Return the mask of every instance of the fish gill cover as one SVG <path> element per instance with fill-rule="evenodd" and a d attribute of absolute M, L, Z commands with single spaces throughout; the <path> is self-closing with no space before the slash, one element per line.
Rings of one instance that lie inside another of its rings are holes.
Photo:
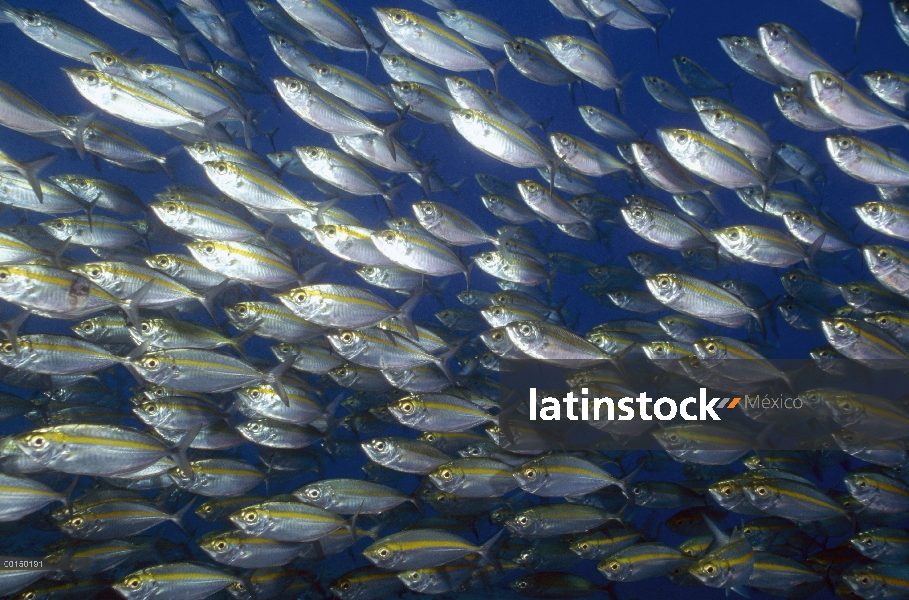
<path fill-rule="evenodd" d="M 331 0 L 0 0 L 0 330 L 0 597 L 200 600 L 207 597 L 366 600 L 434 595 L 452 598 L 696 597 L 909 598 L 909 482 L 905 442 L 909 437 L 909 149 L 907 137 L 909 2 L 591 0 L 338 2 Z"/>

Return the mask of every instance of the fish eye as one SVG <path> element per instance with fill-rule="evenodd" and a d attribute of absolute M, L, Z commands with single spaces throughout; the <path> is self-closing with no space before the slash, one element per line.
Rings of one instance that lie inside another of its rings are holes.
<path fill-rule="evenodd" d="M 612 571 L 617 571 L 621 569 L 621 564 L 617 561 L 613 561 L 608 565 L 608 569 Z"/>
<path fill-rule="evenodd" d="M 328 237 L 333 237 L 337 234 L 337 230 L 335 226 L 329 226 L 324 229 L 325 233 Z"/>
<path fill-rule="evenodd" d="M 203 247 L 203 252 L 206 254 L 210 255 L 214 253 L 215 252 L 215 248 L 211 243 Z"/>
<path fill-rule="evenodd" d="M 765 487 L 761 486 L 762 487 L 757 487 L 754 492 L 760 496 L 763 496 L 767 494 L 767 490 Z"/>
<path fill-rule="evenodd" d="M 93 323 L 89 321 L 84 323 L 80 324 L 80 328 L 83 332 L 87 333 L 90 333 L 94 331 L 95 327 L 94 323 Z"/>
<path fill-rule="evenodd" d="M 327 75 L 329 73 L 329 69 L 326 67 L 321 67 L 318 71 L 319 74 L 325 76 L 323 75 Z"/>
<path fill-rule="evenodd" d="M 8 354 L 13 353 L 14 349 L 13 343 L 7 342 L 3 344 L 2 349 L 3 353 L 4 353 Z"/>
<path fill-rule="evenodd" d="M 403 13 L 399 12 L 393 12 L 391 17 L 393 21 L 397 24 L 401 24 L 405 21 L 405 17 Z"/>
<path fill-rule="evenodd" d="M 878 258 L 882 260 L 887 260 L 889 257 L 889 252 L 886 250 L 881 249 L 878 253 Z"/>
<path fill-rule="evenodd" d="M 154 358 L 148 358 L 143 363 L 146 368 L 151 369 L 156 369 L 159 365 L 159 360 Z"/>
<path fill-rule="evenodd" d="M 154 70 L 151 68 L 148 68 L 144 69 L 143 73 L 146 77 L 150 77 L 154 75 Z"/>
<path fill-rule="evenodd" d="M 524 474 L 525 478 L 530 479 L 532 479 L 531 480 L 535 478 L 537 473 L 535 469 L 531 468 L 529 468 L 524 470 Z"/>
<path fill-rule="evenodd" d="M 879 213 L 881 208 L 877 205 L 872 205 L 868 210 L 869 214 L 875 215 Z"/>
<path fill-rule="evenodd" d="M 670 278 L 666 277 L 662 277 L 658 279 L 657 284 L 661 289 L 665 289 L 669 287 L 671 285 L 671 281 Z"/>
<path fill-rule="evenodd" d="M 714 113 L 714 120 L 717 121 L 722 121 L 724 118 L 724 114 L 720 111 L 718 111 Z"/>
<path fill-rule="evenodd" d="M 156 259 L 155 262 L 160 268 L 167 268 L 170 264 L 170 259 L 167 257 L 163 257 L 163 256 Z"/>
<path fill-rule="evenodd" d="M 76 517 L 70 520 L 70 524 L 72 527 L 79 528 L 84 524 L 84 519 L 81 517 Z"/>
<path fill-rule="evenodd" d="M 446 481 L 450 481 L 453 477 L 453 472 L 449 469 L 444 469 L 439 474 L 442 479 Z"/>
<path fill-rule="evenodd" d="M 245 522 L 249 523 L 253 523 L 258 520 L 258 516 L 257 512 L 253 511 L 249 511 L 244 513 L 242 517 Z"/>
<path fill-rule="evenodd" d="M 261 425 L 256 422 L 252 422 L 247 424 L 247 428 L 250 432 L 254 433 L 258 433 L 261 429 Z"/>
<path fill-rule="evenodd" d="M 863 575 L 863 576 L 859 578 L 859 582 L 864 585 L 866 585 L 870 583 L 870 579 L 867 575 Z"/>
<path fill-rule="evenodd" d="M 168 203 L 165 209 L 167 213 L 172 215 L 177 213 L 178 212 L 178 208 L 175 204 L 171 203 Z"/>
<path fill-rule="evenodd" d="M 841 139 L 838 144 L 841 149 L 847 149 L 852 146 L 851 145 L 851 141 L 847 139 Z"/>
<path fill-rule="evenodd" d="M 677 434 L 673 433 L 672 433 L 667 436 L 670 442 L 677 442 L 678 440 L 679 439 Z"/>
<path fill-rule="evenodd" d="M 840 332 L 845 332 L 847 328 L 846 328 L 845 324 L 841 323 L 838 323 L 835 327 L 836 330 Z"/>
<path fill-rule="evenodd" d="M 683 133 L 684 134 L 680 134 L 676 137 L 676 141 L 681 144 L 687 143 L 688 139 L 688 135 Z"/>
<path fill-rule="evenodd" d="M 255 400 L 260 398 L 262 394 L 260 390 L 256 389 L 253 389 L 249 394 L 250 398 L 254 399 Z"/>
<path fill-rule="evenodd" d="M 141 331 L 144 333 L 148 333 L 151 331 L 151 327 L 149 323 L 144 321 L 141 325 Z"/>
<path fill-rule="evenodd" d="M 103 58 L 104 65 L 105 64 L 109 66 L 115 63 L 113 56 L 107 55 Z"/>
<path fill-rule="evenodd" d="M 288 90 L 291 92 L 299 92 L 302 87 L 300 82 L 296 80 L 292 80 L 288 86 Z"/>
<path fill-rule="evenodd" d="M 31 447 L 38 448 L 44 447 L 46 443 L 46 439 L 40 436 L 32 437 L 29 442 Z"/>
<path fill-rule="evenodd" d="M 345 581 L 338 586 L 342 591 L 348 591 L 351 587 L 350 583 Z"/>
<path fill-rule="evenodd" d="M 382 558 L 387 558 L 389 555 L 389 550 L 386 548 L 382 548 L 376 553 Z"/>
<path fill-rule="evenodd" d="M 641 208 L 637 207 L 631 211 L 634 218 L 639 219 L 643 217 L 644 216 L 644 212 Z"/>
<path fill-rule="evenodd" d="M 654 347 L 654 352 L 657 354 L 662 354 L 666 351 L 665 350 L 663 345 L 659 344 Z"/>
<path fill-rule="evenodd" d="M 216 169 L 217 173 L 223 175 L 227 173 L 228 169 L 225 164 L 221 164 L 216 167 Z"/>
<path fill-rule="evenodd" d="M 5 270 L 0 270 L 0 281 L 4 281 L 8 279 L 10 275 L 9 271 Z"/>
<path fill-rule="evenodd" d="M 739 238 L 739 234 L 738 230 L 730 230 L 732 231 L 728 232 L 727 237 L 732 240 L 738 239 Z"/>
<path fill-rule="evenodd" d="M 126 587 L 133 589 L 138 589 L 141 585 L 141 580 L 137 577 L 128 579 L 125 583 Z"/>
<path fill-rule="evenodd" d="M 409 414 L 413 412 L 414 408 L 414 404 L 410 402 L 404 402 L 399 405 L 399 409 L 406 414 Z"/>
<path fill-rule="evenodd" d="M 710 575 L 711 575 L 716 571 L 716 567 L 712 564 L 709 564 L 704 567 L 704 572 Z"/>
<path fill-rule="evenodd" d="M 218 541 L 215 545 L 215 549 L 219 551 L 223 551 L 226 549 L 227 545 L 223 540 L 222 541 Z"/>
<path fill-rule="evenodd" d="M 867 537 L 861 542 L 865 545 L 867 546 L 871 546 L 875 543 L 874 542 L 873 538 L 869 537 Z"/>
<path fill-rule="evenodd" d="M 321 492 L 319 489 L 315 488 L 311 488 L 306 491 L 306 495 L 310 498 L 313 499 L 317 499 L 321 497 Z"/>
<path fill-rule="evenodd" d="M 733 492 L 733 488 L 730 486 L 725 486 L 720 490 L 723 495 L 727 497 L 731 496 Z"/>
<path fill-rule="evenodd" d="M 529 521 L 529 519 L 525 516 L 521 516 L 516 519 L 516 522 L 520 525 L 524 526 L 528 525 Z"/>
<path fill-rule="evenodd" d="M 373 448 L 378 451 L 382 452 L 386 449 L 387 445 L 385 442 L 380 440 L 381 441 L 375 441 L 373 444 Z"/>
<path fill-rule="evenodd" d="M 98 79 L 95 75 L 89 75 L 85 77 L 85 81 L 89 84 L 93 84 L 97 83 Z"/>
<path fill-rule="evenodd" d="M 828 76 L 824 78 L 822 84 L 823 82 L 824 86 L 828 87 L 832 86 L 834 82 L 832 78 Z"/>
<path fill-rule="evenodd" d="M 395 233 L 390 231 L 383 236 L 384 241 L 387 243 L 391 243 L 395 241 L 396 237 Z"/>
<path fill-rule="evenodd" d="M 528 324 L 521 324 L 523 325 L 519 326 L 519 330 L 520 334 L 524 336 L 528 336 L 532 334 L 533 330 L 533 328 Z"/>
<path fill-rule="evenodd" d="M 340 335 L 340 339 L 343 343 L 348 344 L 352 342 L 354 338 L 353 334 L 349 332 L 346 332 Z"/>
<path fill-rule="evenodd" d="M 153 403 L 148 403 L 150 404 L 145 405 L 144 409 L 148 414 L 153 415 L 157 413 L 158 411 L 158 407 L 157 405 Z"/>
<path fill-rule="evenodd" d="M 711 354 L 715 353 L 717 350 L 717 346 L 713 343 L 708 343 L 705 347 L 706 351 Z"/>
<path fill-rule="evenodd" d="M 420 578 L 420 572 L 418 571 L 413 571 L 407 576 L 413 581 L 418 581 Z"/>
<path fill-rule="evenodd" d="M 30 14 L 24 18 L 25 23 L 29 25 L 35 25 L 39 22 L 38 18 L 34 15 Z"/>

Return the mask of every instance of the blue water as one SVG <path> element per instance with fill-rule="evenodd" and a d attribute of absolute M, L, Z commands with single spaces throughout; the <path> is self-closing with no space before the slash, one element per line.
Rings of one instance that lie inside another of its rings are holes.
<path fill-rule="evenodd" d="M 894 30 L 888 4 L 879 0 L 866 1 L 862 36 L 857 54 L 853 48 L 854 22 L 817 1 L 666 0 L 676 14 L 659 32 L 659 51 L 650 30 L 620 31 L 602 25 L 596 33 L 619 74 L 632 73 L 625 91 L 626 122 L 657 144 L 657 127 L 702 128 L 695 114 L 674 113 L 658 105 L 643 88 L 641 75 L 656 75 L 683 89 L 670 60 L 676 54 L 689 56 L 723 82 L 734 81 L 733 97 L 745 114 L 766 125 L 771 139 L 790 141 L 826 164 L 827 182 L 814 202 L 848 228 L 859 222 L 850 207 L 875 198 L 875 190 L 840 173 L 826 155 L 822 134 L 801 130 L 780 116 L 772 100 L 773 87 L 746 74 L 730 61 L 716 41 L 720 35 L 755 35 L 760 23 L 780 21 L 802 33 L 824 59 L 862 88 L 859 75 L 870 70 L 904 70 L 909 50 Z M 535 172 L 509 167 L 484 155 L 443 127 L 409 119 L 400 133 L 406 140 L 422 137 L 414 157 L 438 160 L 437 172 L 450 184 L 465 180 L 458 194 L 438 192 L 433 199 L 447 202 L 471 216 L 489 232 L 504 224 L 483 209 L 474 173 L 487 172 L 512 181 L 539 177 Z M 78 65 L 34 43 L 9 25 L 0 24 L 0 78 L 24 91 L 57 114 L 82 114 L 93 109 L 70 85 L 60 67 Z M 577 104 L 593 104 L 614 113 L 617 109 L 613 91 L 603 92 L 588 84 L 574 91 L 574 103 L 567 86 L 551 87 L 527 80 L 507 64 L 499 76 L 500 90 L 538 121 L 553 118 L 548 130 L 569 132 L 614 151 L 614 145 L 590 131 L 578 115 Z M 179 64 L 178 58 L 143 36 L 111 22 L 79 0 L 29 0 L 27 7 L 49 12 L 104 39 L 117 49 L 154 63 Z M 545 0 L 474 1 L 461 7 L 483 14 L 499 23 L 513 35 L 539 39 L 554 34 L 590 35 L 585 23 L 566 20 Z M 596 262 L 627 266 L 626 253 L 638 250 L 661 252 L 620 225 L 605 228 L 608 244 L 581 242 L 535 224 L 530 226 L 552 251 L 568 251 Z M 104 164 L 99 174 L 90 162 L 62 152 L 60 158 L 41 175 L 80 173 L 129 185 L 146 203 L 172 182 L 163 174 L 138 174 Z M 279 114 L 267 97 L 247 96 L 250 105 L 265 111 L 260 122 L 262 130 L 279 129 L 273 140 L 279 151 L 302 145 L 334 146 L 330 136 L 305 124 L 286 108 Z M 635 315 L 602 306 L 579 290 L 590 277 L 560 274 L 554 279 L 552 299 L 567 299 L 566 311 L 577 318 L 575 330 L 582 333 L 601 322 Z M 237 12 L 233 21 L 265 80 L 290 73 L 273 54 L 264 29 L 250 15 L 244 1 L 223 0 L 224 13 Z M 660 578 L 645 582 L 619 585 L 616 590 L 621 599 L 666 597 L 720 598 L 724 592 L 703 587 L 678 589 Z M 805 358 L 808 350 L 825 343 L 821 333 L 796 331 L 779 320 L 779 338 L 771 337 L 769 353 L 778 358 Z M 705 275 L 707 279 L 739 278 L 760 284 L 770 298 L 784 292 L 775 271 L 765 267 L 743 265 Z M 379 84 L 390 81 L 374 55 L 367 69 L 363 53 L 329 52 L 320 47 L 309 47 L 320 59 L 366 74 Z M 53 151 L 54 147 L 8 130 L 0 130 L 0 148 L 16 159 L 28 159 Z M 717 191 L 727 213 L 722 224 L 777 224 L 745 207 L 730 190 Z M 105 117 L 129 131 L 158 154 L 168 151 L 177 143 L 166 135 Z M 909 156 L 908 132 L 895 128 L 859 135 Z M 859 278 L 872 280 L 854 251 L 842 265 L 823 272 L 837 283 Z M 367 197 L 344 204 L 368 226 L 378 226 L 388 214 Z M 180 153 L 176 169 L 179 182 L 209 186 L 202 169 Z M 361 456 L 332 459 L 324 476 L 360 476 Z M 341 554 L 318 566 L 326 578 L 366 563 Z M 423 198 L 416 184 L 406 187 L 396 202 L 398 214 L 410 216 L 410 204 Z M 595 180 L 601 191 L 620 199 L 632 191 L 626 182 L 602 178 Z M 24 331 L 66 333 L 70 324 L 33 318 Z M 454 294 L 464 288 L 464 278 L 452 277 L 445 288 L 446 306 L 458 307 Z M 284 181 L 305 199 L 322 200 L 317 190 L 293 178 Z M 894 243 L 859 224 L 854 237 L 859 242 Z M 347 0 L 344 7 L 377 23 L 368 2 Z M 434 17 L 433 8 L 415 0 L 400 0 L 391 4 Z M 477 289 L 496 290 L 492 278 L 475 269 L 470 284 Z M 440 306 L 432 299 L 423 301 L 415 316 L 430 320 Z M 272 358 L 263 340 L 252 340 L 246 347 L 252 356 Z M 602 584 L 591 562 L 575 570 Z M 22 420 L 4 424 L 0 432 L 22 431 L 27 426 Z M 359 280 L 336 271 L 329 276 L 332 281 L 359 284 Z M 0 225 L 11 224 L 21 217 L 16 211 L 0 214 Z M 272 150 L 267 140 L 257 137 L 253 147 L 263 154 Z M 469 75 L 485 87 L 493 87 L 489 73 Z M 399 486 L 411 492 L 418 481 L 405 475 Z M 284 484 L 279 491 L 289 491 L 313 475 Z M 486 525 L 480 529 L 480 539 L 486 540 L 495 530 Z M 73 250 L 71 256 L 90 261 L 87 250 Z M 230 59 L 205 42 L 214 59 Z M 646 192 L 670 204 L 669 195 L 653 190 Z M 291 246 L 300 244 L 298 235 L 282 234 Z M 241 454 L 254 460 L 255 450 L 247 443 Z M 192 518 L 200 534 L 212 527 Z M 155 244 L 155 253 L 182 249 Z M 483 50 L 491 60 L 499 60 L 503 54 Z M 677 544 L 682 538 L 668 533 L 666 541 Z M 635 521 L 642 525 L 647 511 L 641 511 Z M 391 427 L 386 434 L 402 434 L 401 428 Z M 30 215 L 29 222 L 45 220 L 39 215 Z M 838 473 L 824 478 L 832 486 Z M 28 554 L 21 546 L 19 538 L 15 551 Z M 682 478 L 669 473 L 649 476 Z M 166 535 L 179 539 L 174 529 Z M 194 317 L 209 322 L 200 312 Z M 807 195 L 802 185 L 794 188 Z"/>

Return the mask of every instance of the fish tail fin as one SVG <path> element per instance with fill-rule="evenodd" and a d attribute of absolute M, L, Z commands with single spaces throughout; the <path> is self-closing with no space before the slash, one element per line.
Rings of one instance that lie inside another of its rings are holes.
<path fill-rule="evenodd" d="M 95 118 L 97 113 L 91 112 L 78 118 L 73 126 L 69 127 L 62 132 L 73 145 L 80 159 L 85 157 L 86 150 L 84 140 L 84 132 Z"/>
<path fill-rule="evenodd" d="M 490 71 L 494 80 L 494 86 L 497 93 L 499 92 L 499 84 L 498 75 L 501 70 L 510 60 L 506 57 L 492 64 L 490 68 Z"/>
<path fill-rule="evenodd" d="M 498 572 L 502 573 L 503 569 L 498 557 L 493 551 L 495 546 L 507 531 L 502 529 L 479 548 L 478 553 L 485 562 L 492 565 Z"/>
<path fill-rule="evenodd" d="M 810 271 L 817 273 L 817 268 L 816 261 L 817 255 L 820 251 L 826 238 L 826 232 L 820 235 L 811 245 L 808 250 L 805 260 L 806 265 Z"/>
<path fill-rule="evenodd" d="M 196 502 L 197 498 L 193 498 L 184 506 L 175 513 L 170 519 L 172 522 L 185 532 L 186 531 L 184 521 L 183 523 L 183 518 Z"/>
<path fill-rule="evenodd" d="M 859 39 L 864 15 L 856 20 L 856 25 L 854 37 L 854 52 L 858 54 L 859 46 Z"/>
<path fill-rule="evenodd" d="M 393 218 L 395 217 L 394 198 L 398 196 L 401 190 L 402 190 L 407 186 L 407 182 L 405 182 L 387 190 L 381 194 L 383 199 L 385 202 L 391 216 Z"/>
<path fill-rule="evenodd" d="M 753 310 L 752 315 L 757 322 L 763 337 L 766 338 L 766 330 L 765 319 L 769 317 L 771 321 L 772 326 L 775 330 L 774 314 L 772 310 L 775 304 L 778 300 L 780 296 L 776 296 L 764 305 Z"/>
<path fill-rule="evenodd" d="M 229 340 L 231 346 L 238 355 L 242 356 L 244 355 L 243 344 L 250 338 L 255 335 L 261 325 L 261 319 L 253 323 L 250 328 Z"/>
<path fill-rule="evenodd" d="M 194 478 L 192 467 L 188 459 L 186 452 L 201 430 L 203 425 L 199 424 L 188 430 L 187 430 L 175 446 L 170 450 L 171 458 L 175 461 L 182 472 L 191 480 Z"/>
<path fill-rule="evenodd" d="M 244 115 L 242 123 L 246 148 L 251 150 L 251 140 L 250 129 L 253 122 L 254 110 L 250 108 Z"/>
<path fill-rule="evenodd" d="M 421 288 L 414 292 L 412 296 L 400 306 L 396 316 L 398 320 L 406 329 L 410 338 L 414 341 L 419 341 L 419 333 L 411 317 L 412 313 L 420 299 L 427 294 L 428 290 Z"/>
<path fill-rule="evenodd" d="M 362 511 L 364 502 L 361 502 L 359 506 L 354 514 L 347 523 L 347 527 L 351 535 L 353 545 L 357 543 L 357 530 L 356 523 Z"/>
<path fill-rule="evenodd" d="M 11 319 L 0 323 L 0 330 L 13 345 L 14 352 L 18 352 L 18 331 L 31 314 L 29 311 L 25 310 Z"/>
<path fill-rule="evenodd" d="M 59 156 L 55 154 L 49 154 L 40 158 L 27 162 L 21 163 L 21 168 L 17 169 L 20 174 L 27 179 L 33 190 L 41 203 L 43 203 L 43 192 L 40 186 L 40 182 L 38 178 L 38 173 L 42 170 L 55 161 Z"/>
<path fill-rule="evenodd" d="M 289 406 L 289 399 L 285 389 L 281 380 L 283 376 L 295 363 L 298 355 L 295 353 L 282 361 L 267 374 L 265 378 L 266 383 L 272 386 L 274 390 L 282 401 L 285 406 Z"/>
<path fill-rule="evenodd" d="M 736 75 L 728 84 L 724 85 L 724 89 L 726 90 L 729 95 L 732 102 L 734 103 L 734 99 L 733 95 L 732 90 L 733 85 L 740 79 L 740 75 Z"/>
<path fill-rule="evenodd" d="M 643 465 L 638 465 L 632 472 L 625 476 L 617 480 L 617 484 L 620 489 L 623 493 L 627 499 L 631 500 L 630 489 L 630 485 L 634 479 L 643 467 Z"/>
<path fill-rule="evenodd" d="M 63 503 L 67 510 L 67 511 L 71 511 L 71 505 L 72 495 L 79 481 L 80 477 L 76 476 L 70 484 L 61 494 L 59 498 L 60 502 Z"/>
<path fill-rule="evenodd" d="M 628 70 L 620 79 L 615 89 L 615 93 L 618 109 L 621 114 L 625 115 L 624 93 L 624 89 L 633 72 Z"/>
<path fill-rule="evenodd" d="M 382 127 L 382 137 L 390 153 L 393 160 L 396 161 L 396 150 L 393 140 L 394 134 L 401 128 L 404 123 L 404 115 L 407 111 L 403 111 L 399 120 Z"/>
<path fill-rule="evenodd" d="M 172 158 L 178 154 L 183 147 L 182 145 L 176 145 L 161 156 L 156 156 L 154 160 L 160 165 L 162 170 L 172 181 L 176 181 L 177 177 L 172 164 Z"/>
<path fill-rule="evenodd" d="M 187 45 L 191 42 L 195 40 L 196 34 L 195 32 L 191 33 L 176 33 L 173 38 L 178 55 L 186 69 L 190 70 L 192 69 L 187 49 Z"/>
<path fill-rule="evenodd" d="M 220 124 L 221 121 L 227 118 L 232 109 L 231 107 L 227 107 L 202 118 L 206 133 L 210 139 L 211 142 L 215 142 L 213 129 Z"/>
<path fill-rule="evenodd" d="M 127 324 L 136 328 L 141 320 L 139 314 L 139 309 L 142 301 L 157 281 L 156 279 L 151 279 L 125 300 L 120 301 L 119 306 L 124 313 L 127 319 Z"/>
<path fill-rule="evenodd" d="M 456 385 L 454 376 L 448 365 L 448 361 L 458 353 L 469 340 L 469 337 L 465 337 L 452 347 L 442 354 L 437 357 L 435 363 L 446 376 L 452 385 Z"/>

